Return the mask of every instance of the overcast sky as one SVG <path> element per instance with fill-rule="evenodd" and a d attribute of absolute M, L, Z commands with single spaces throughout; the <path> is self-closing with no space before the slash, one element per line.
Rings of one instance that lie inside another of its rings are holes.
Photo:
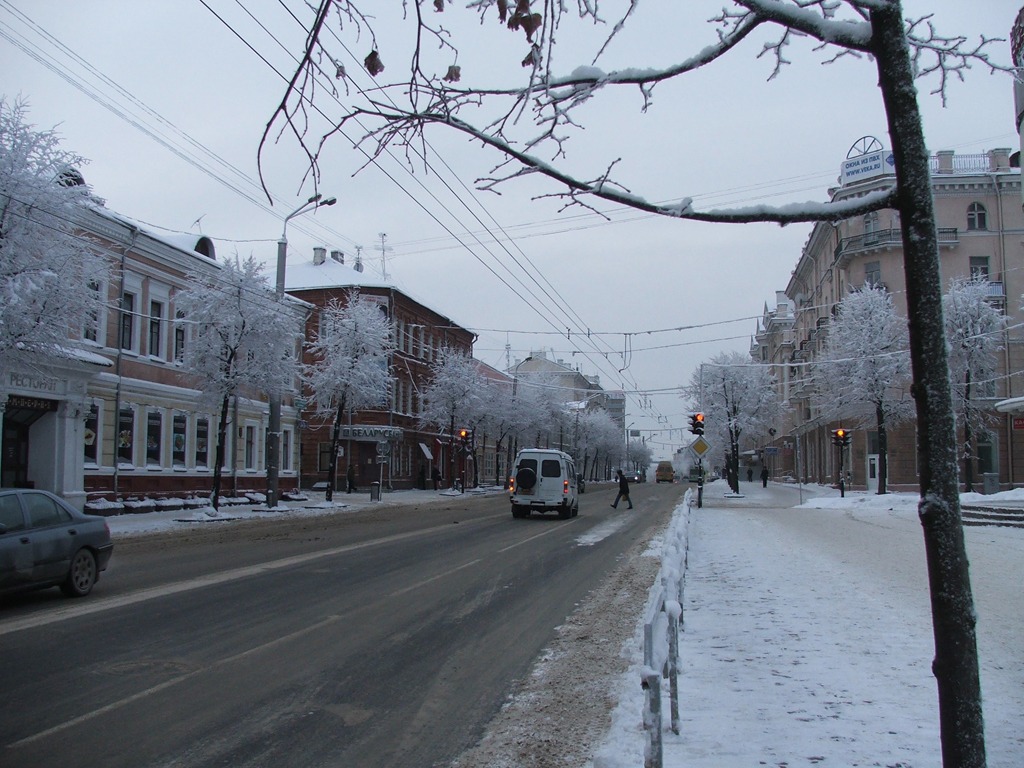
<path fill-rule="evenodd" d="M 288 224 L 289 264 L 310 259 L 315 244 L 363 255 L 368 270 L 382 271 L 381 233 L 386 233 L 386 271 L 396 287 L 479 334 L 475 356 L 499 369 L 544 347 L 609 388 L 631 391 L 626 422 L 645 429 L 659 459 L 683 442 L 687 408 L 672 388 L 687 382 L 699 363 L 724 350 L 746 351 L 764 307 L 785 287 L 810 228 L 669 221 L 602 205 L 610 220 L 536 196 L 561 191 L 551 183 L 534 180 L 506 184 L 499 196 L 472 188 L 501 158 L 440 127 L 429 132 L 431 169 L 396 155 L 358 171 L 367 158 L 351 147 L 357 131 L 335 139 L 326 152 L 318 188 L 339 203 Z M 285 136 L 264 150 L 264 175 L 274 200 L 272 208 L 257 185 L 257 149 L 264 127 L 280 100 L 306 32 L 287 10 L 308 26 L 313 13 L 299 0 L 0 0 L 0 70 L 5 73 L 2 96 L 29 100 L 31 122 L 64 135 L 64 147 L 87 158 L 86 180 L 111 209 L 167 232 L 201 232 L 215 239 L 219 254 L 255 255 L 273 266 L 283 217 L 314 192 L 296 141 Z M 751 37 L 720 63 L 656 90 L 646 114 L 636 90 L 597 97 L 577 115 L 584 127 L 569 142 L 564 167 L 592 179 L 617 159 L 616 174 L 634 193 L 654 202 L 692 196 L 697 208 L 825 200 L 851 145 L 865 135 L 889 144 L 872 62 L 849 59 L 824 67 L 808 41 L 799 41 L 786 52 L 792 64 L 770 83 L 771 62 L 758 58 L 764 35 Z M 975 69 L 951 88 L 945 109 L 927 81 L 919 87 L 929 148 L 969 153 L 1017 146 L 1010 79 Z M 714 40 L 715 26 L 704 22 L 722 8 L 723 0 L 646 0 L 598 65 L 605 69 L 664 65 L 682 60 Z M 484 26 L 460 7 L 452 7 L 443 19 L 457 33 L 464 83 L 511 83 L 523 76 L 524 41 L 489 18 Z M 908 17 L 930 12 L 943 33 L 1007 38 L 1022 0 L 904 0 Z M 407 71 L 411 25 L 400 21 L 397 1 L 375 21 L 387 84 Z M 590 63 L 595 34 L 575 22 L 560 30 L 561 72 Z M 332 55 L 361 83 L 369 80 L 357 63 L 369 50 L 368 37 L 328 37 Z M 317 103 L 326 114 L 338 110 L 338 102 L 323 90 Z M 1010 63 L 1009 43 L 993 48 L 998 62 Z M 601 3 L 609 14 L 624 3 Z M 340 91 L 341 103 L 357 98 Z"/>

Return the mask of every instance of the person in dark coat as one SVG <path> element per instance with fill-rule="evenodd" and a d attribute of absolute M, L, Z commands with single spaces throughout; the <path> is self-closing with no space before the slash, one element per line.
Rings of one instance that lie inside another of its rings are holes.
<path fill-rule="evenodd" d="M 760 475 L 762 482 L 763 487 L 767 489 L 767 484 L 769 477 L 769 471 L 765 465 L 761 471 Z"/>
<path fill-rule="evenodd" d="M 752 482 L 753 478 L 753 468 L 748 466 L 747 473 L 748 482 Z"/>
<path fill-rule="evenodd" d="M 431 476 L 433 484 L 433 490 L 439 490 L 439 483 L 441 479 L 441 475 L 437 467 L 433 467 Z"/>
<path fill-rule="evenodd" d="M 629 485 L 627 480 L 621 470 L 617 470 L 617 476 L 619 487 L 615 501 L 611 506 L 616 509 L 619 501 L 624 498 L 627 502 L 629 504 L 628 509 L 634 509 L 630 498 Z"/>
<path fill-rule="evenodd" d="M 357 490 L 355 482 L 355 470 L 353 465 L 349 464 L 346 475 L 347 485 L 347 493 L 350 494 Z"/>

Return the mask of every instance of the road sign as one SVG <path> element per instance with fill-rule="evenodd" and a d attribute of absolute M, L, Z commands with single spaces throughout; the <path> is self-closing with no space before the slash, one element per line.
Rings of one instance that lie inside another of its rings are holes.
<path fill-rule="evenodd" d="M 702 436 L 698 436 L 689 447 L 690 452 L 698 459 L 703 459 L 704 456 L 711 451 L 712 447 L 710 443 Z"/>
<path fill-rule="evenodd" d="M 389 442 L 385 440 L 377 441 L 376 448 L 376 452 L 379 457 L 385 457 L 390 455 L 391 451 L 391 446 Z"/>

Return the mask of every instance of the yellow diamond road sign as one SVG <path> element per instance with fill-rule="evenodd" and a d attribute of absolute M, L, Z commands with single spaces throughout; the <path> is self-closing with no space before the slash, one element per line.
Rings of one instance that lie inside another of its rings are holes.
<path fill-rule="evenodd" d="M 697 458 L 702 458 L 711 450 L 712 446 L 705 440 L 703 436 L 698 436 L 694 442 L 690 444 L 689 449 Z"/>

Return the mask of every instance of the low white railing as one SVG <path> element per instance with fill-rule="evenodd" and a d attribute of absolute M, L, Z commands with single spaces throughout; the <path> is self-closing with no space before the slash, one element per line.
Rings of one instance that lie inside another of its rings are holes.
<path fill-rule="evenodd" d="M 670 726 L 673 733 L 679 735 L 678 647 L 679 633 L 682 623 L 682 603 L 685 572 L 688 554 L 688 522 L 693 500 L 693 490 L 688 488 L 684 497 L 685 514 L 674 517 L 665 537 L 659 585 L 652 592 L 644 611 L 644 663 L 641 683 L 645 692 L 643 723 L 648 733 L 648 742 L 645 754 L 645 768 L 663 768 L 663 741 L 662 684 L 667 680 L 670 692 Z"/>

